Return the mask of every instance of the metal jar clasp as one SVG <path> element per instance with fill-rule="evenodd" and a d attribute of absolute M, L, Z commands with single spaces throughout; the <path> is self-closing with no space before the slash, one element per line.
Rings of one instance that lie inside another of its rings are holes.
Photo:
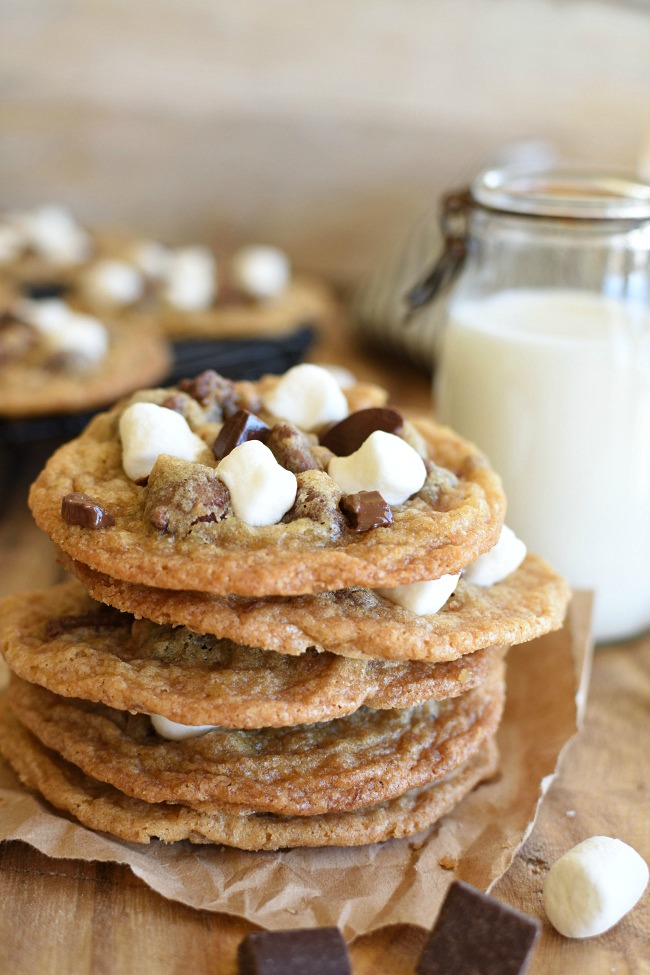
<path fill-rule="evenodd" d="M 467 237 L 468 213 L 474 203 L 469 188 L 463 188 L 446 194 L 441 198 L 440 223 L 444 242 L 443 251 L 433 267 L 424 278 L 409 290 L 405 296 L 406 314 L 406 322 L 418 310 L 429 303 L 439 292 L 448 287 L 461 269 L 467 253 Z"/>

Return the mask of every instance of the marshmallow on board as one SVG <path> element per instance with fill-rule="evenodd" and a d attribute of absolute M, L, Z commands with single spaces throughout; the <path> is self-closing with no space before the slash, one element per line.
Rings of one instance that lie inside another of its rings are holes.
<path fill-rule="evenodd" d="M 621 840 L 605 836 L 593 836 L 578 844 L 558 859 L 551 868 L 544 884 L 543 895 L 546 912 L 551 923 L 561 935 L 572 938 L 587 938 L 602 934 L 616 924 L 635 906 L 647 886 L 649 877 L 648 865 L 636 850 Z"/>

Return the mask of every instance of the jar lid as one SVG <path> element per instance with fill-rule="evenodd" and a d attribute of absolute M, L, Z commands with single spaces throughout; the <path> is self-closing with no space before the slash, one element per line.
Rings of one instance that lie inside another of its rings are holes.
<path fill-rule="evenodd" d="M 650 219 L 650 185 L 627 175 L 566 168 L 534 173 L 513 172 L 506 169 L 489 169 L 478 175 L 472 185 L 471 194 L 476 203 L 489 209 L 541 217 L 640 220 Z"/>

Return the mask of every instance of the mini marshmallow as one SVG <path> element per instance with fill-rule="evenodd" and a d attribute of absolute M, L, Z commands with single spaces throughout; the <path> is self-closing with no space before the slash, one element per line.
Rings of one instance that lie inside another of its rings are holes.
<path fill-rule="evenodd" d="M 71 312 L 59 328 L 44 333 L 45 343 L 51 353 L 69 353 L 77 355 L 91 363 L 97 362 L 105 356 L 108 350 L 109 340 L 106 328 L 96 318 L 83 314 Z"/>
<path fill-rule="evenodd" d="M 424 615 L 432 615 L 441 609 L 455 590 L 460 577 L 460 573 L 455 575 L 444 575 L 435 580 L 424 581 L 391 588 L 377 589 L 379 595 L 419 616 Z"/>
<path fill-rule="evenodd" d="M 362 491 L 379 491 L 390 505 L 400 505 L 422 488 L 426 478 L 426 470 L 423 460 L 416 451 L 398 436 L 377 429 L 367 438 L 359 449 L 348 456 L 331 458 L 328 468 L 328 473 L 347 495 Z"/>
<path fill-rule="evenodd" d="M 265 407 L 273 415 L 294 424 L 303 430 L 310 431 L 329 423 L 335 423 L 347 417 L 349 411 L 346 398 L 335 378 L 326 370 L 312 364 L 301 364 L 288 370 L 275 387 L 263 397 Z"/>
<path fill-rule="evenodd" d="M 208 451 L 206 443 L 192 431 L 184 417 L 178 412 L 148 402 L 137 402 L 128 407 L 121 416 L 119 426 L 123 449 L 122 463 L 127 476 L 135 481 L 148 477 L 160 453 L 192 461 L 200 460 Z"/>
<path fill-rule="evenodd" d="M 172 253 L 165 278 L 164 296 L 168 303 L 178 310 L 189 311 L 205 309 L 211 305 L 216 293 L 216 266 L 213 254 L 206 248 L 197 246 L 180 249 Z"/>
<path fill-rule="evenodd" d="M 128 252 L 128 260 L 146 277 L 153 279 L 159 279 L 165 277 L 171 267 L 172 253 L 170 249 L 159 242 L 148 240 L 134 242 Z"/>
<path fill-rule="evenodd" d="M 26 243 L 25 236 L 20 232 L 19 228 L 14 226 L 9 223 L 0 223 L 0 265 L 7 264 L 17 258 L 23 249 Z"/>
<path fill-rule="evenodd" d="M 565 937 L 586 938 L 601 934 L 613 926 L 635 906 L 648 884 L 649 874 L 648 865 L 634 849 L 620 840 L 604 836 L 594 836 L 576 845 L 553 864 L 546 878 L 543 893 L 545 908 L 551 924 Z"/>
<path fill-rule="evenodd" d="M 144 282 L 141 274 L 137 269 L 124 261 L 109 259 L 104 259 L 94 263 L 83 276 L 83 289 L 88 298 L 93 302 L 106 305 L 125 306 L 134 303 L 142 296 L 144 288 Z"/>
<path fill-rule="evenodd" d="M 259 527 L 277 524 L 294 503 L 297 490 L 297 481 L 295 475 L 278 464 L 270 449 L 260 441 L 250 440 L 236 447 L 222 459 L 217 468 L 217 475 L 229 489 L 233 510 L 236 516 L 249 525 Z"/>
<path fill-rule="evenodd" d="M 232 271 L 235 282 L 241 289 L 252 297 L 262 300 L 276 297 L 286 290 L 290 280 L 291 270 L 288 256 L 280 249 L 270 246 L 254 245 L 241 248 L 236 252 L 232 260 Z"/>
<path fill-rule="evenodd" d="M 45 258 L 61 265 L 72 265 L 80 263 L 87 259 L 91 249 L 90 238 L 84 229 L 77 223 L 68 209 L 57 205 L 48 205 L 16 216 L 19 226 L 24 232 L 30 246 Z"/>
<path fill-rule="evenodd" d="M 482 587 L 488 587 L 500 581 L 516 570 L 520 566 L 527 554 L 527 548 L 524 542 L 516 536 L 511 529 L 504 524 L 498 541 L 494 547 L 486 553 L 480 556 L 472 563 L 464 569 L 464 577 L 467 582 Z"/>
<path fill-rule="evenodd" d="M 218 727 L 213 725 L 202 725 L 198 726 L 188 725 L 173 721 L 163 716 L 151 713 L 150 718 L 155 731 L 163 738 L 174 741 L 181 741 L 189 738 L 198 737 L 206 734 Z"/>
<path fill-rule="evenodd" d="M 18 318 L 34 327 L 41 333 L 46 334 L 61 329 L 72 315 L 72 309 L 63 301 L 59 299 L 50 299 L 40 300 L 22 299 L 16 303 L 14 310 Z"/>
<path fill-rule="evenodd" d="M 352 371 L 344 367 L 334 364 L 326 364 L 320 363 L 320 368 L 325 369 L 336 381 L 341 389 L 346 389 L 351 387 L 358 382 L 357 378 Z"/>

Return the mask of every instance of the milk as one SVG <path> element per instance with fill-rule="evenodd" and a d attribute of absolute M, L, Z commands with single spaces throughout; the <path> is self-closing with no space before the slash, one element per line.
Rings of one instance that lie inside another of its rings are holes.
<path fill-rule="evenodd" d="M 596 590 L 594 631 L 598 640 L 618 639 L 638 632 L 650 624 L 650 315 L 646 307 L 609 299 L 583 290 L 506 290 L 479 300 L 458 299 L 451 304 L 436 392 L 439 418 L 482 447 L 503 479 L 508 501 L 507 522 L 532 550 L 549 559 L 576 587 Z"/>

